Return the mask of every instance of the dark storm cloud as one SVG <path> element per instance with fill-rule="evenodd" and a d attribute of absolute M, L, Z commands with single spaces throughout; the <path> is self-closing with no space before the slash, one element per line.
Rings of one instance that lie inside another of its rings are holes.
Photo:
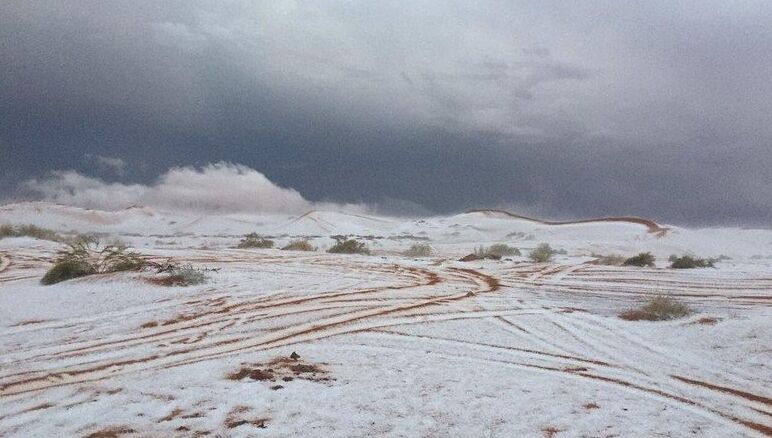
<path fill-rule="evenodd" d="M 18 182 L 57 169 L 70 169 L 110 179 L 117 175 L 83 156 L 123 159 L 124 181 L 148 183 L 172 166 L 227 161 L 252 166 L 282 186 L 295 188 L 308 199 L 378 204 L 385 208 L 446 212 L 484 206 L 524 208 L 551 216 L 639 214 L 676 222 L 769 224 L 772 219 L 772 67 L 772 6 L 766 2 L 652 2 L 621 4 L 617 2 L 419 2 L 214 2 L 10 1 L 0 6 L 0 191 L 11 195 Z"/>

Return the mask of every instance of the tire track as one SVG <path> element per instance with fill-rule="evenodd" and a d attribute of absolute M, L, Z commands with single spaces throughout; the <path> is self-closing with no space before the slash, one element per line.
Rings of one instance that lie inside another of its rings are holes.
<path fill-rule="evenodd" d="M 408 348 L 401 345 L 399 348 L 380 345 L 336 344 L 345 345 L 357 350 L 366 349 L 394 351 L 395 352 L 413 351 L 432 356 L 445 359 L 466 361 L 483 364 L 512 367 L 524 371 L 554 375 L 559 378 L 567 378 L 607 385 L 614 388 L 629 391 L 639 395 L 666 403 L 675 407 L 689 411 L 709 420 L 734 428 L 739 432 L 758 434 L 765 436 L 772 436 L 772 427 L 760 420 L 743 418 L 731 413 L 727 413 L 681 395 L 672 393 L 661 389 L 627 381 L 621 378 L 605 376 L 596 372 L 594 373 L 589 370 L 575 370 L 541 364 L 518 362 L 508 360 L 448 353 L 439 353 L 432 351 L 426 351 L 426 347 L 415 349 Z"/>
<path fill-rule="evenodd" d="M 220 341 L 215 344 L 198 346 L 194 349 L 174 350 L 165 355 L 157 354 L 136 359 L 114 361 L 98 364 L 91 364 L 87 367 L 70 367 L 42 375 L 34 371 L 30 372 L 34 377 L 4 381 L 0 385 L 0 395 L 13 395 L 52 387 L 103 379 L 105 377 L 157 366 L 167 367 L 213 359 L 218 357 L 293 343 L 299 340 L 307 340 L 330 336 L 330 331 L 335 335 L 345 334 L 352 329 L 340 330 L 340 327 L 364 320 L 462 299 L 468 297 L 468 291 L 447 296 L 435 297 L 401 305 L 380 307 L 350 312 L 340 316 L 325 319 L 321 322 L 299 325 L 283 330 L 276 330 L 256 339 L 252 338 L 245 339 L 237 338 Z M 451 268 L 453 271 L 464 274 L 479 287 L 478 292 L 492 292 L 499 288 L 498 282 L 494 277 L 469 269 Z M 438 276 L 433 273 L 429 282 L 433 285 L 440 281 Z M 116 344 L 112 343 L 103 346 L 114 349 Z M 181 359 L 176 356 L 186 356 Z"/>

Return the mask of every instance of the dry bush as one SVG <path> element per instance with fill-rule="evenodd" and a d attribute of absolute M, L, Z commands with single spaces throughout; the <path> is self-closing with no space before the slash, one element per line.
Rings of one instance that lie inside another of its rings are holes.
<path fill-rule="evenodd" d="M 691 309 L 685 304 L 670 297 L 660 296 L 655 296 L 649 300 L 646 304 L 639 308 L 627 310 L 618 316 L 622 319 L 632 321 L 644 320 L 649 321 L 655 321 L 670 320 L 687 316 L 692 313 Z"/>
<path fill-rule="evenodd" d="M 30 237 L 42 240 L 57 241 L 61 241 L 64 239 L 59 234 L 52 230 L 32 225 L 20 225 L 14 226 L 6 224 L 0 226 L 0 239 L 8 237 Z"/>
<path fill-rule="evenodd" d="M 506 256 L 519 256 L 520 252 L 517 248 L 503 244 L 495 244 L 489 247 L 481 246 L 475 248 L 474 252 L 464 257 L 462 261 L 470 261 L 487 259 L 498 260 Z"/>
<path fill-rule="evenodd" d="M 311 245 L 310 241 L 306 239 L 301 239 L 297 240 L 294 240 L 288 243 L 288 244 L 281 248 L 282 250 L 299 251 L 316 251 L 315 247 Z"/>
<path fill-rule="evenodd" d="M 47 271 L 41 280 L 41 284 L 45 285 L 49 285 L 68 280 L 98 273 L 91 264 L 78 260 L 69 260 L 65 259 L 57 262 Z"/>
<path fill-rule="evenodd" d="M 629 258 L 624 261 L 623 265 L 626 266 L 649 267 L 655 267 L 655 257 L 649 252 L 645 252 Z"/>
<path fill-rule="evenodd" d="M 433 250 L 431 246 L 427 244 L 420 243 L 414 244 L 408 249 L 401 254 L 407 257 L 429 257 L 433 255 Z"/>
<path fill-rule="evenodd" d="M 546 243 L 542 243 L 534 249 L 530 251 L 529 256 L 532 261 L 542 263 L 548 262 L 552 259 L 553 255 L 559 252 L 550 247 L 550 245 Z"/>
<path fill-rule="evenodd" d="M 274 244 L 274 241 L 263 237 L 255 233 L 248 233 L 242 238 L 236 248 L 242 249 L 249 248 L 273 248 Z"/>
<path fill-rule="evenodd" d="M 155 282 L 164 286 L 188 286 L 202 284 L 206 282 L 208 278 L 202 270 L 196 269 L 189 265 L 174 267 L 169 273 L 169 275 L 155 281 Z"/>
<path fill-rule="evenodd" d="M 369 255 L 370 251 L 365 244 L 354 239 L 347 239 L 336 236 L 336 243 L 326 252 L 331 253 L 356 254 L 364 254 Z"/>
<path fill-rule="evenodd" d="M 518 248 L 504 244 L 495 244 L 486 249 L 486 255 L 493 255 L 501 257 L 514 256 L 520 256 L 521 254 Z"/>
<path fill-rule="evenodd" d="M 616 254 L 605 255 L 595 254 L 591 255 L 597 259 L 593 261 L 594 264 L 612 266 L 620 266 L 627 260 L 624 256 Z"/>
<path fill-rule="evenodd" d="M 1 224 L 0 227 L 0 239 L 8 237 L 14 237 L 16 236 L 14 227 L 10 225 L 6 224 Z"/>
<path fill-rule="evenodd" d="M 686 269 L 701 268 L 714 267 L 715 262 L 716 260 L 712 259 L 708 259 L 696 257 L 686 256 L 678 257 L 672 256 L 668 259 L 671 261 L 671 268 L 676 269 Z"/>

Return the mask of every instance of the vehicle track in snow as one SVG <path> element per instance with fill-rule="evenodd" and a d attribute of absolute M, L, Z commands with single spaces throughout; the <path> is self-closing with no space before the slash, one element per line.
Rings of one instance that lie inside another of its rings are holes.
<path fill-rule="evenodd" d="M 0 337 L 16 340 L 12 350 L 1 352 L 7 361 L 0 374 L 0 402 L 55 388 L 108 379 L 115 376 L 176 367 L 295 344 L 334 338 L 333 344 L 344 343 L 347 336 L 368 336 L 374 342 L 368 348 L 396 348 L 378 344 L 390 337 L 411 338 L 415 342 L 462 349 L 464 354 L 434 353 L 439 356 L 506 366 L 604 385 L 664 401 L 716 421 L 740 427 L 747 432 L 772 436 L 770 396 L 754 389 L 752 374 L 727 372 L 716 382 L 716 373 L 691 355 L 676 356 L 627 329 L 627 322 L 590 313 L 572 304 L 595 298 L 631 302 L 665 292 L 693 303 L 738 308 L 771 305 L 766 299 L 772 280 L 766 277 L 721 279 L 665 270 L 616 269 L 586 265 L 522 264 L 490 270 L 470 268 L 455 262 L 415 265 L 364 258 L 317 254 L 301 255 L 267 255 L 235 250 L 219 251 L 193 251 L 180 261 L 249 274 L 295 276 L 310 276 L 322 283 L 347 275 L 347 285 L 321 291 L 304 285 L 259 293 L 237 283 L 218 283 L 202 288 L 192 296 L 180 295 L 101 314 L 50 321 L 34 321 L 5 328 Z M 472 341 L 445 336 L 405 332 L 415 326 L 429 331 L 434 325 L 457 321 L 480 322 L 509 336 L 510 344 Z M 45 267 L 45 261 L 26 255 L 20 259 L 26 268 L 10 259 L 0 271 L 1 279 L 25 269 Z M 100 282 L 135 281 L 139 287 L 151 287 L 131 274 L 83 279 L 99 287 Z M 133 331 L 111 330 L 110 321 L 127 318 L 137 322 Z M 22 337 L 51 332 L 52 338 L 37 344 L 25 344 Z"/>
<path fill-rule="evenodd" d="M 52 351 L 16 360 L 15 367 L 25 367 L 24 371 L 4 375 L 0 381 L 0 394 L 6 395 L 102 378 L 106 377 L 105 370 L 112 376 L 118 372 L 151 367 L 158 363 L 166 366 L 203 360 L 230 354 L 327 336 L 331 328 L 336 335 L 345 334 L 345 326 L 355 322 L 385 315 L 407 312 L 468 297 L 468 291 L 423 295 L 399 304 L 391 304 L 375 298 L 362 304 L 351 306 L 345 311 L 307 322 L 283 327 L 253 327 L 253 331 L 264 333 L 247 339 L 218 332 L 228 328 L 249 331 L 249 327 L 240 327 L 245 321 L 253 323 L 290 314 L 328 310 L 342 306 L 329 306 L 325 301 L 333 298 L 371 295 L 420 288 L 429 289 L 442 281 L 436 273 L 420 268 L 390 265 L 379 269 L 409 282 L 351 291 L 339 291 L 266 301 L 230 304 L 224 299 L 214 300 L 205 308 L 161 322 L 150 330 L 127 336 L 116 335 L 113 339 L 52 347 Z M 491 291 L 499 287 L 493 278 L 468 269 L 452 268 L 451 273 L 477 286 L 480 291 Z M 129 347 L 154 346 L 154 354 L 136 355 Z M 178 348 L 197 333 L 207 331 L 207 338 L 197 335 L 195 348 Z M 349 270 L 359 267 L 355 264 L 339 261 L 332 266 Z M 56 362 L 59 369 L 52 371 L 51 362 Z M 372 266 L 364 265 L 368 273 L 374 271 Z M 95 359 L 107 354 L 111 359 Z M 293 310 L 282 315 L 281 311 L 288 308 Z M 307 307 L 316 303 L 322 303 L 314 308 Z M 221 335 L 213 338 L 212 333 Z"/>

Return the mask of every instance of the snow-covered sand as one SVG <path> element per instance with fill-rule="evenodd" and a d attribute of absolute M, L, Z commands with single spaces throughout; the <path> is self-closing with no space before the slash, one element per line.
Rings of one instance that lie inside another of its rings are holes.
<path fill-rule="evenodd" d="M 61 244 L 23 237 L 0 239 L 0 436 L 220 436 L 482 436 L 486 437 L 771 436 L 772 425 L 772 230 L 670 228 L 666 233 L 652 233 L 644 225 L 620 222 L 547 225 L 488 211 L 413 221 L 318 211 L 299 216 L 255 215 L 198 215 L 161 212 L 138 208 L 117 212 L 90 211 L 38 202 L 0 206 L 0 223 L 34 224 L 61 231 L 96 232 L 122 239 L 142 254 L 218 269 L 205 285 L 186 287 L 163 287 L 147 282 L 148 273 L 105 274 L 44 286 L 38 283 Z M 654 295 L 674 295 L 696 311 L 684 319 L 662 322 L 626 322 L 615 315 Z M 279 247 L 298 236 L 311 236 L 319 252 L 232 249 L 244 232 L 272 235 Z M 658 257 L 657 268 L 629 268 L 594 265 L 592 253 L 632 255 L 649 250 Z M 478 244 L 506 243 L 520 248 L 524 255 L 498 261 L 458 262 Z M 728 256 L 713 269 L 667 270 L 667 256 L 688 253 L 709 257 Z M 325 254 L 337 234 L 361 236 L 375 253 L 370 256 Z M 566 251 L 549 263 L 531 264 L 526 253 L 543 241 Z M 437 255 L 420 260 L 398 255 L 416 241 L 431 244 Z M 296 362 L 287 358 L 293 351 L 301 356 Z"/>

